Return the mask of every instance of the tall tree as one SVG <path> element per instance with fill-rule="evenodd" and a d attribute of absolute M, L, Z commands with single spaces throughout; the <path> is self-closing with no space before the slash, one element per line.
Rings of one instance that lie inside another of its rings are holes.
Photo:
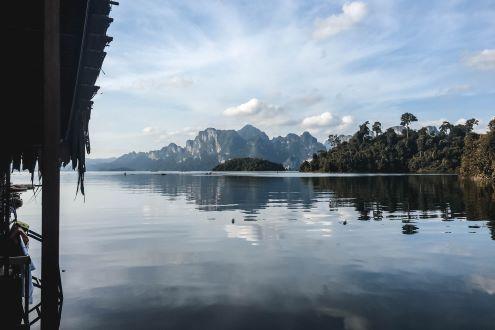
<path fill-rule="evenodd" d="M 495 133 L 495 118 L 493 118 L 489 123 L 488 125 L 489 131 Z"/>
<path fill-rule="evenodd" d="M 440 125 L 439 129 L 442 134 L 447 135 L 450 130 L 452 129 L 453 125 L 447 121 L 442 121 L 444 122 Z"/>
<path fill-rule="evenodd" d="M 330 148 L 331 149 L 337 146 L 341 143 L 341 139 L 340 139 L 339 135 L 330 134 L 328 137 L 329 144 Z"/>
<path fill-rule="evenodd" d="M 382 126 L 380 122 L 376 121 L 372 126 L 372 129 L 375 134 L 375 137 L 382 133 Z"/>
<path fill-rule="evenodd" d="M 474 126 L 479 124 L 479 121 L 477 119 L 473 118 L 468 120 L 467 119 L 465 126 L 468 133 L 473 131 L 474 127 Z"/>
<path fill-rule="evenodd" d="M 400 120 L 401 118 L 401 122 L 400 124 L 406 127 L 406 134 L 407 140 L 409 137 L 409 127 L 412 122 L 418 121 L 417 117 L 411 113 L 405 112 L 407 113 L 402 114 Z"/>
<path fill-rule="evenodd" d="M 365 122 L 359 126 L 359 129 L 357 133 L 358 139 L 360 142 L 364 142 L 365 140 L 369 138 L 370 134 L 370 130 L 368 126 L 369 125 L 369 121 L 367 121 Z"/>

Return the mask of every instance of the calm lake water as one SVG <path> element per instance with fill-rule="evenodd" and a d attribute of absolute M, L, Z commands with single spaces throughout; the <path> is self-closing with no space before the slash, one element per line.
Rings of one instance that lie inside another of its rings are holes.
<path fill-rule="evenodd" d="M 61 269 L 65 296 L 61 329 L 425 329 L 495 329 L 495 194 L 491 188 L 481 188 L 452 176 L 302 176 L 298 174 L 229 175 L 208 175 L 204 173 L 170 173 L 163 175 L 152 173 L 89 173 L 86 177 L 86 199 L 76 195 L 76 174 L 62 173 Z M 41 197 L 29 192 L 23 195 L 25 205 L 19 211 L 19 218 L 29 222 L 35 230 L 40 230 Z M 32 241 L 31 253 L 40 268 L 39 245 Z M 27 176 L 14 175 L 15 182 L 27 181 Z"/>

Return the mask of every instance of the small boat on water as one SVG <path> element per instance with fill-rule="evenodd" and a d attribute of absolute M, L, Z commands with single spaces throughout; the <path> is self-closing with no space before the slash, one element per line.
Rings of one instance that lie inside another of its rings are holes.
<path fill-rule="evenodd" d="M 28 190 L 32 190 L 36 187 L 40 187 L 41 185 L 22 184 L 14 184 L 16 185 L 11 185 L 10 190 L 15 193 L 24 192 Z"/>

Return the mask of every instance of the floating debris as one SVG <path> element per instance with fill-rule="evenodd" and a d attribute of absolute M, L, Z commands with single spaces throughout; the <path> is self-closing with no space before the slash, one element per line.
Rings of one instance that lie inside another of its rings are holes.
<path fill-rule="evenodd" d="M 406 235 L 414 234 L 418 233 L 418 229 L 420 229 L 416 226 L 411 224 L 407 224 L 403 226 L 402 225 L 402 230 L 403 234 L 408 234 Z"/>

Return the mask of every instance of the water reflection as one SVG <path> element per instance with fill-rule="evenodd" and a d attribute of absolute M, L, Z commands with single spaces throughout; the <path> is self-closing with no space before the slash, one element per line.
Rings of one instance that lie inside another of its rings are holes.
<path fill-rule="evenodd" d="M 204 211 L 241 210 L 246 214 L 255 214 L 261 209 L 265 209 L 268 203 L 284 203 L 291 207 L 310 208 L 315 201 L 315 192 L 306 182 L 297 178 L 263 177 L 239 176 L 186 175 L 169 174 L 165 176 L 159 175 L 129 175 L 124 177 L 119 175 L 110 176 L 113 180 L 117 180 L 124 189 L 143 190 L 160 193 L 172 200 L 181 195 L 186 196 L 187 200 L 196 203 L 199 209 Z"/>
<path fill-rule="evenodd" d="M 63 329 L 304 329 L 491 329 L 495 323 L 495 268 L 493 191 L 491 187 L 480 187 L 452 176 L 409 176 L 283 177 L 223 176 L 192 174 L 149 174 L 89 173 L 86 178 L 87 200 L 74 199 L 76 178 L 62 176 L 61 265 L 63 269 L 64 298 Z M 27 199 L 20 216 L 38 230 L 40 209 L 37 199 Z M 40 258 L 34 244 L 32 258 Z"/>
<path fill-rule="evenodd" d="M 227 224 L 229 225 L 225 225 L 225 230 L 227 233 L 227 237 L 232 238 L 238 238 L 245 239 L 246 241 L 255 243 L 261 240 L 263 235 L 261 227 L 257 225 L 233 225 Z"/>
<path fill-rule="evenodd" d="M 404 234 L 415 234 L 421 230 L 416 224 L 417 220 L 430 219 L 440 219 L 444 221 L 459 219 L 478 221 L 487 221 L 486 225 L 490 230 L 491 237 L 495 240 L 495 195 L 493 186 L 481 186 L 471 181 L 461 180 L 455 176 L 428 175 L 378 176 L 312 177 L 272 177 L 189 175 L 167 174 L 169 175 L 114 175 L 102 177 L 105 181 L 109 178 L 116 181 L 125 189 L 158 193 L 167 197 L 170 202 L 183 195 L 190 202 L 196 204 L 199 211 L 213 211 L 240 210 L 244 215 L 245 222 L 259 220 L 259 211 L 271 207 L 284 207 L 288 209 L 310 210 L 323 199 L 328 199 L 330 213 L 340 211 L 338 209 L 352 207 L 355 211 L 355 219 L 365 221 L 398 220 L 404 223 L 402 230 Z"/>

